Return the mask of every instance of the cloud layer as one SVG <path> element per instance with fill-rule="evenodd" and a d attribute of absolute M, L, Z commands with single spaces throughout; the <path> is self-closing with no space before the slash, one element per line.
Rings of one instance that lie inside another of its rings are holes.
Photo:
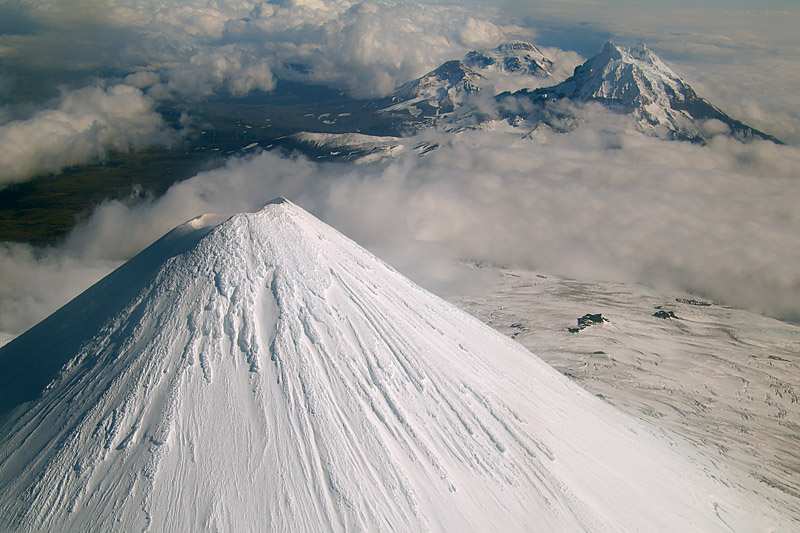
<path fill-rule="evenodd" d="M 552 36 L 561 30 L 584 56 L 597 51 L 607 36 L 626 42 L 642 38 L 705 97 L 731 115 L 791 143 L 783 147 L 761 142 L 744 145 L 718 136 L 707 147 L 659 141 L 634 133 L 626 118 L 589 106 L 579 112 L 584 123 L 570 136 L 541 131 L 527 139 L 504 131 L 424 132 L 406 143 L 437 143 L 440 148 L 421 157 L 412 151 L 391 162 L 366 165 L 319 164 L 269 153 L 229 162 L 226 167 L 177 184 L 162 198 L 104 203 L 58 247 L 44 250 L 5 244 L 0 247 L 0 332 L 21 332 L 175 225 L 204 212 L 230 213 L 254 209 L 279 194 L 289 197 L 366 246 L 416 280 L 439 292 L 464 290 L 466 281 L 455 262 L 462 259 L 534 268 L 567 276 L 637 282 L 679 289 L 799 322 L 800 318 L 799 240 L 800 108 L 796 62 L 800 49 L 796 34 L 798 11 L 782 13 L 704 10 L 565 8 L 559 3 L 509 2 L 505 14 L 469 1 L 456 4 L 336 0 L 199 0 L 166 2 L 162 0 L 8 0 L 0 8 L 0 186 L 97 158 L 107 151 L 169 143 L 173 135 L 155 110 L 161 101 L 191 103 L 212 94 L 242 95 L 253 90 L 270 90 L 280 78 L 329 85 L 362 97 L 378 96 L 471 49 L 493 46 L 504 40 L 551 36 L 543 43 L 569 47 Z M 551 50 L 572 62 L 577 55 Z"/>
<path fill-rule="evenodd" d="M 571 134 L 542 133 L 531 140 L 507 133 L 470 131 L 454 134 L 430 131 L 408 141 L 410 147 L 420 142 L 438 143 L 441 147 L 421 157 L 413 150 L 388 163 L 364 165 L 316 164 L 301 158 L 286 158 L 270 153 L 230 162 L 226 168 L 204 173 L 172 187 L 164 197 L 140 202 L 107 202 L 73 232 L 63 246 L 35 257 L 21 248 L 7 250 L 0 309 L 16 308 L 13 315 L 0 316 L 0 331 L 15 331 L 43 317 L 47 280 L 63 286 L 74 270 L 76 294 L 85 284 L 84 265 L 95 272 L 124 260 L 177 224 L 204 212 L 226 214 L 255 209 L 278 194 L 291 198 L 419 282 L 440 293 L 457 293 L 476 280 L 465 278 L 456 261 L 467 260 L 529 268 L 582 279 L 615 280 L 690 291 L 701 296 L 794 321 L 800 320 L 800 234 L 796 231 L 800 224 L 800 149 L 760 141 L 746 145 L 719 137 L 709 147 L 653 139 L 628 131 L 625 118 L 611 115 L 601 120 L 597 117 Z M 54 292 L 48 307 L 63 303 L 64 293 Z M 25 300 L 27 294 L 39 294 L 35 302 Z M 604 129 L 590 127 L 600 120 Z M 35 279 L 38 289 L 27 286 Z"/>
<path fill-rule="evenodd" d="M 212 95 L 244 96 L 253 90 L 272 91 L 278 78 L 336 87 L 358 97 L 383 96 L 399 85 L 471 49 L 492 46 L 510 37 L 533 37 L 532 30 L 501 23 L 499 14 L 449 5 L 340 0 L 291 0 L 263 2 L 236 0 L 163 2 L 159 0 L 117 1 L 11 1 L 0 6 L 0 17 L 9 21 L 0 28 L 0 84 L 0 129 L 0 186 L 102 157 L 107 149 L 125 149 L 165 143 L 163 124 L 154 110 L 158 102 L 168 100 L 190 113 L 194 102 Z"/>
<path fill-rule="evenodd" d="M 504 22 L 508 17 L 493 10 L 421 3 L 340 0 L 206 1 L 163 2 L 156 0 L 67 2 L 42 0 L 34 2 L 12 2 L 0 8 L 0 14 L 11 18 L 26 31 L 14 32 L 12 23 L 0 39 L 0 55 L 11 73 L 34 76 L 28 67 L 34 62 L 37 71 L 124 75 L 147 72 L 159 74 L 167 88 L 178 95 L 196 96 L 198 89 L 193 83 L 197 79 L 204 90 L 230 90 L 235 96 L 250 89 L 271 89 L 271 71 L 289 79 L 324 84 L 344 89 L 359 97 L 383 96 L 397 86 L 469 50 L 494 45 L 513 37 L 533 38 L 534 31 Z M 70 47 L 53 47 L 58 42 L 71 42 Z M 14 85 L 9 81 L 4 85 L 10 90 Z"/>
<path fill-rule="evenodd" d="M 115 85 L 110 87 L 89 87 L 64 93 L 57 108 L 39 111 L 26 120 L 11 121 L 0 126 L 0 186 L 21 181 L 38 174 L 57 172 L 69 166 L 101 158 L 110 150 L 124 151 L 154 145 L 167 145 L 177 136 L 167 128 L 161 116 L 154 109 L 154 102 L 139 90 L 128 85 Z"/>

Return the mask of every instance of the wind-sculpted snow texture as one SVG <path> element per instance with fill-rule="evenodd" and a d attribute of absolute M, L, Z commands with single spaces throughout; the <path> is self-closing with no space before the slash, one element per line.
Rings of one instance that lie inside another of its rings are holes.
<path fill-rule="evenodd" d="M 45 321 L 0 350 L 0 372 L 5 386 L 0 413 L 0 529 L 24 531 L 186 531 L 209 530 L 244 531 L 560 531 L 719 531 L 781 528 L 780 517 L 757 512 L 758 504 L 723 479 L 727 475 L 680 441 L 668 441 L 587 393 L 514 342 L 416 286 L 341 235 L 287 201 L 278 200 L 257 213 L 238 215 L 212 229 L 200 219 L 178 228 Z M 37 375 L 47 386 L 34 395 Z"/>

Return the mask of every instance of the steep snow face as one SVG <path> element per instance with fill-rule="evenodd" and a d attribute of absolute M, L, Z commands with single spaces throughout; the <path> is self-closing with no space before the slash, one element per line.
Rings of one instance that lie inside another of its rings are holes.
<path fill-rule="evenodd" d="M 488 91 L 492 95 L 505 90 L 518 90 L 524 87 L 542 86 L 541 80 L 546 79 L 553 83 L 552 75 L 554 67 L 553 61 L 534 45 L 526 42 L 519 41 L 500 45 L 494 49 L 469 52 L 463 60 L 450 60 L 429 73 L 398 88 L 391 96 L 391 105 L 386 108 L 387 111 L 407 111 L 414 116 L 436 116 L 451 112 L 468 101 L 469 96 L 481 91 Z"/>
<path fill-rule="evenodd" d="M 237 215 L 213 229 L 203 219 L 177 229 L 33 329 L 0 349 L 0 435 L 0 529 L 27 531 L 52 530 L 418 531 L 630 530 L 693 531 L 780 529 L 781 520 L 724 479 L 728 476 L 681 441 L 669 441 L 588 394 L 514 342 L 416 286 L 352 242 L 283 199 L 257 213 Z"/>
<path fill-rule="evenodd" d="M 513 73 L 519 75 L 529 75 L 541 77 L 552 76 L 554 65 L 552 60 L 533 44 L 521 41 L 502 44 L 492 50 L 474 51 L 468 53 L 466 57 L 465 62 L 468 66 L 484 74 L 494 72 Z"/>
<path fill-rule="evenodd" d="M 681 102 L 687 100 L 687 87 L 667 66 L 642 43 L 630 49 L 621 48 L 608 41 L 601 52 L 576 69 L 573 76 L 551 90 L 576 100 L 612 100 L 620 104 L 634 108 L 651 106 L 653 112 L 656 116 L 665 109 L 670 109 L 672 101 Z"/>
<path fill-rule="evenodd" d="M 648 133 L 663 137 L 703 141 L 708 133 L 725 131 L 744 140 L 756 137 L 776 141 L 776 139 L 734 120 L 700 97 L 642 42 L 629 49 L 619 47 L 608 40 L 601 52 L 576 68 L 572 77 L 555 86 L 536 90 L 533 94 L 535 98 L 546 100 L 566 98 L 578 102 L 596 101 L 615 109 L 631 114 L 638 119 L 640 127 Z M 717 121 L 712 124 L 705 124 L 709 120 Z"/>
<path fill-rule="evenodd" d="M 456 106 L 463 104 L 469 94 L 476 93 L 479 89 L 478 81 L 482 76 L 459 60 L 450 60 L 429 73 L 398 88 L 391 97 L 391 102 L 396 102 L 385 110 L 390 111 L 406 109 L 414 116 L 445 113 L 453 111 Z"/>

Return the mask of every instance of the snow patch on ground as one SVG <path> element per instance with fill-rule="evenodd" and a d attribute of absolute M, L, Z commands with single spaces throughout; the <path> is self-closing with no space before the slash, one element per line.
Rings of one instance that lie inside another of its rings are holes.
<path fill-rule="evenodd" d="M 298 141 L 311 145 L 315 148 L 329 150 L 331 155 L 335 155 L 359 164 L 374 162 L 389 158 L 395 157 L 406 151 L 407 147 L 401 138 L 388 136 L 376 136 L 354 133 L 338 134 L 306 132 L 301 132 L 291 136 Z"/>
<path fill-rule="evenodd" d="M 495 286 L 488 292 L 456 298 L 453 303 L 516 340 L 590 392 L 631 415 L 681 437 L 709 457 L 740 472 L 739 483 L 754 494 L 753 509 L 768 500 L 798 527 L 800 522 L 800 457 L 797 453 L 800 426 L 800 328 L 770 318 L 713 304 L 691 295 L 663 293 L 652 289 L 615 283 L 583 282 L 528 271 L 500 270 Z M 607 322 L 569 333 L 578 318 L 587 313 L 601 313 Z"/>

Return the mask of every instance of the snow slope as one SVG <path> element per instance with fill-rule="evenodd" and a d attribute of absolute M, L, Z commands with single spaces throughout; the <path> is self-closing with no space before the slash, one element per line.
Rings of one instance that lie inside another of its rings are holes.
<path fill-rule="evenodd" d="M 644 132 L 662 137 L 704 142 L 711 135 L 724 132 L 741 139 L 759 138 L 779 142 L 774 138 L 733 119 L 696 94 L 694 90 L 642 43 L 630 48 L 620 47 L 608 40 L 601 52 L 574 69 L 574 75 L 557 85 L 533 90 L 525 89 L 513 94 L 530 98 L 535 102 L 542 103 L 565 98 L 574 102 L 598 102 L 614 110 L 633 115 Z"/>
<path fill-rule="evenodd" d="M 289 136 L 299 143 L 306 145 L 331 157 L 335 157 L 339 160 L 351 161 L 357 164 L 368 163 L 394 157 L 404 152 L 406 148 L 401 138 L 389 136 L 376 136 L 357 133 L 346 133 L 342 134 L 307 132 L 300 132 Z"/>
<path fill-rule="evenodd" d="M 774 507 L 794 523 L 786 530 L 800 530 L 800 389 L 800 327 L 749 312 L 723 306 L 686 294 L 656 290 L 630 284 L 578 281 L 522 270 L 501 270 L 492 289 L 454 299 L 454 303 L 537 353 L 550 365 L 617 408 L 682 437 L 710 457 L 738 469 L 745 476 L 739 480 L 753 494 L 752 499 Z M 580 316 L 600 313 L 606 320 L 572 334 Z"/>
<path fill-rule="evenodd" d="M 415 117 L 435 117 L 452 112 L 468 103 L 469 97 L 483 91 L 493 94 L 503 91 L 518 90 L 524 87 L 536 87 L 556 81 L 553 77 L 554 67 L 553 61 L 533 44 L 521 41 L 502 44 L 493 49 L 469 52 L 463 59 L 447 61 L 432 71 L 397 88 L 389 97 L 389 103 L 383 111 L 406 111 Z"/>
<path fill-rule="evenodd" d="M 0 529 L 27 531 L 52 530 L 401 531 L 626 531 L 709 531 L 786 529 L 782 517 L 738 487 L 723 467 L 713 465 L 680 439 L 668 440 L 581 389 L 517 344 L 418 287 L 343 236 L 281 198 L 257 213 L 238 215 L 215 227 L 210 219 L 199 219 L 179 227 L 37 326 L 0 350 Z"/>

